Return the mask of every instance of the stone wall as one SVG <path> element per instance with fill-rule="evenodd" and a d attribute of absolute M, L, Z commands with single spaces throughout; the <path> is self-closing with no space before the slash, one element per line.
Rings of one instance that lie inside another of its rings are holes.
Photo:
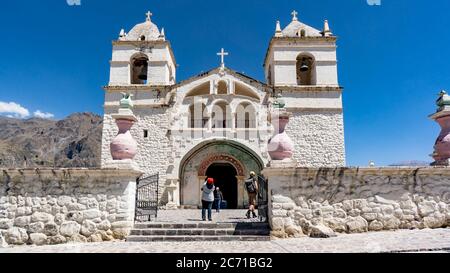
<path fill-rule="evenodd" d="M 344 128 L 343 114 L 341 109 L 316 109 L 312 110 L 293 111 L 293 116 L 286 128 L 287 135 L 294 141 L 294 157 L 301 166 L 316 167 L 340 167 L 345 166 Z"/>
<path fill-rule="evenodd" d="M 270 220 L 274 236 L 280 237 L 308 235 L 315 237 L 324 237 L 333 236 L 334 232 L 351 233 L 386 230 L 407 229 L 439 228 L 450 225 L 450 168 L 427 168 L 294 168 L 284 169 L 268 168 L 263 172 L 269 180 Z"/>
<path fill-rule="evenodd" d="M 160 107 L 156 108 L 144 108 L 140 107 L 133 110 L 138 120 L 133 126 L 130 131 L 133 137 L 138 142 L 138 153 L 134 160 L 138 165 L 140 170 L 144 172 L 144 176 L 150 176 L 159 173 L 160 177 L 159 189 L 161 205 L 167 203 L 167 194 L 165 190 L 165 185 L 167 170 L 172 156 L 172 148 L 170 143 L 168 134 L 169 124 L 169 109 Z M 110 114 L 117 113 L 117 108 L 105 108 L 104 123 L 102 138 L 102 168 L 112 159 L 110 151 L 110 142 L 117 134 L 118 128 Z M 148 136 L 144 138 L 144 130 L 147 130 Z"/>
<path fill-rule="evenodd" d="M 124 238 L 132 227 L 134 222 L 136 179 L 141 174 L 135 171 L 108 169 L 99 170 L 73 169 L 42 170 L 34 169 L 19 170 L 5 169 L 1 173 L 0 188 L 0 238 L 0 242 L 16 245 L 25 244 L 57 244 L 69 242 L 98 242 Z"/>

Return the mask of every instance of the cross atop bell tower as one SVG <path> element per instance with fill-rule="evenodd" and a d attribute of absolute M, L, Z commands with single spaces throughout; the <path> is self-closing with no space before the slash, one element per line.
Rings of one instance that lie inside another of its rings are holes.
<path fill-rule="evenodd" d="M 153 15 L 149 10 L 146 14 L 146 21 L 151 21 L 151 16 Z"/>

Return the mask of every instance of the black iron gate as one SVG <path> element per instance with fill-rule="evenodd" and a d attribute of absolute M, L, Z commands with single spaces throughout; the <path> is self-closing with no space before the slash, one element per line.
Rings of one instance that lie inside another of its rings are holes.
<path fill-rule="evenodd" d="M 135 221 L 139 221 L 142 222 L 147 221 L 151 221 L 152 215 L 155 219 L 157 216 L 159 199 L 158 201 L 159 191 L 159 174 L 140 179 L 138 179 L 137 184 L 136 202 L 135 217 Z"/>
<path fill-rule="evenodd" d="M 260 175 L 258 175 L 258 189 L 259 187 L 258 196 L 258 216 L 260 219 L 260 221 L 264 222 L 268 221 L 268 183 L 267 179 Z"/>

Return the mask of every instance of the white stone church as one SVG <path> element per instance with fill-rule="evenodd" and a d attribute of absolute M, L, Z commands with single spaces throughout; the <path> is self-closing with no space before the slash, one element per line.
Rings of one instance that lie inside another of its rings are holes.
<path fill-rule="evenodd" d="M 283 30 L 277 21 L 274 35 L 270 39 L 264 58 L 265 82 L 260 81 L 235 71 L 225 66 L 227 52 L 223 50 L 219 53 L 222 61 L 218 67 L 180 82 L 176 82 L 176 44 L 174 50 L 163 30 L 159 29 L 151 19 L 151 12 L 147 13 L 146 21 L 135 26 L 127 33 L 122 29 L 118 39 L 114 41 L 110 72 L 110 83 L 105 87 L 104 122 L 102 146 L 102 165 L 111 160 L 110 147 L 111 139 L 117 135 L 117 127 L 112 116 L 118 109 L 122 93 L 132 94 L 134 105 L 133 111 L 138 120 L 131 130 L 132 135 L 138 143 L 138 153 L 134 160 L 147 176 L 159 173 L 161 204 L 170 207 L 197 207 L 201 202 L 200 186 L 207 176 L 216 178 L 216 185 L 222 189 L 228 208 L 244 208 L 247 204 L 243 183 L 251 171 L 260 173 L 269 161 L 267 144 L 273 133 L 273 128 L 269 120 L 269 112 L 277 95 L 282 94 L 286 109 L 293 115 L 286 131 L 294 143 L 294 158 L 301 167 L 345 167 L 344 131 L 342 99 L 342 89 L 338 82 L 336 48 L 336 37 L 332 34 L 326 20 L 321 31 L 299 21 L 294 10 L 291 21 Z"/>

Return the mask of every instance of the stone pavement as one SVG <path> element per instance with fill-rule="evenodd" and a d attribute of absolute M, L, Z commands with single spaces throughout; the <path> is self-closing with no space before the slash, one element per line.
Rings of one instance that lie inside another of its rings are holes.
<path fill-rule="evenodd" d="M 155 222 L 162 223 L 198 223 L 202 221 L 201 214 L 201 209 L 184 209 L 182 210 L 162 210 L 158 211 L 158 217 Z M 257 218 L 253 218 L 247 219 L 246 214 L 247 210 L 222 210 L 218 214 L 214 209 L 212 213 L 214 223 L 228 223 L 257 222 L 260 220 Z"/>
<path fill-rule="evenodd" d="M 306 237 L 295 239 L 275 240 L 267 242 L 189 242 L 163 243 L 159 242 L 147 243 L 112 242 L 106 243 L 72 244 L 39 247 L 33 246 L 16 247 L 0 249 L 0 253 L 118 253 L 231 253 L 246 253 L 250 250 L 255 253 L 319 253 L 332 252 L 336 253 L 349 252 L 364 252 L 368 253 L 385 252 L 445 252 L 450 253 L 450 228 L 445 229 L 404 230 L 385 232 L 379 232 L 356 234 L 342 234 L 335 238 L 323 239 L 317 239 Z"/>

